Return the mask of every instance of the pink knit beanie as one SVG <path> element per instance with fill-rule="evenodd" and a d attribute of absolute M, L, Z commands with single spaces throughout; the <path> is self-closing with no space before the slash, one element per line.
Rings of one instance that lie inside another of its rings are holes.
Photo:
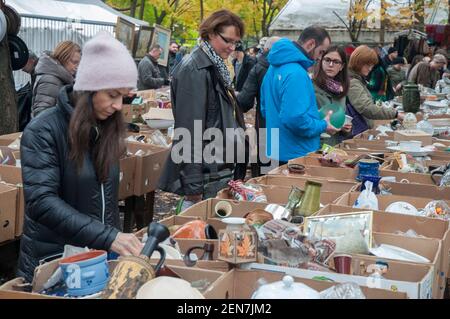
<path fill-rule="evenodd" d="M 138 76 L 136 64 L 125 46 L 117 40 L 109 33 L 105 31 L 101 31 L 94 37 L 85 43 L 82 52 L 82 57 L 77 72 L 74 87 L 74 91 L 95 91 L 111 89 L 128 88 L 135 88 L 137 84 L 137 78 Z"/>

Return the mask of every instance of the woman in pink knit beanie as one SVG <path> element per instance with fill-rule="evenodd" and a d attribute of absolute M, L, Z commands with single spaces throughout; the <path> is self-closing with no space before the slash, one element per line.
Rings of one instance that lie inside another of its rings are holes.
<path fill-rule="evenodd" d="M 61 89 L 56 106 L 43 112 L 28 125 L 23 135 L 21 148 L 23 180 L 26 206 L 24 228 L 19 261 L 19 275 L 31 282 L 34 268 L 43 260 L 57 256 L 63 252 L 66 245 L 111 251 L 121 255 L 139 255 L 142 248 L 140 241 L 132 234 L 121 233 L 118 206 L 119 160 L 125 151 L 124 138 L 124 122 L 121 112 L 123 99 L 137 84 L 137 71 L 135 63 L 125 47 L 108 33 L 102 32 L 87 42 L 82 51 L 82 56 L 74 86 L 66 86 Z"/>

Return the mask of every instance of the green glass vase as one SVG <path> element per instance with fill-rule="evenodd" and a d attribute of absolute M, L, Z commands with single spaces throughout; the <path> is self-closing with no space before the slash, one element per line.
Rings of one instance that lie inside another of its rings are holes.
<path fill-rule="evenodd" d="M 311 181 L 307 181 L 305 187 L 305 193 L 302 199 L 298 212 L 302 216 L 307 217 L 317 212 L 320 208 L 320 198 L 321 188 L 322 184 L 317 182 Z"/>

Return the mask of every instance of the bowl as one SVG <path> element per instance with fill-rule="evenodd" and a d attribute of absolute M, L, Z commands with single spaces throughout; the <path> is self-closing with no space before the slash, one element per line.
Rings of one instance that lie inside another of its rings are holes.
<path fill-rule="evenodd" d="M 107 261 L 107 252 L 102 250 L 94 250 L 65 258 L 59 261 L 59 265 L 62 271 L 64 280 L 66 284 L 68 295 L 76 297 L 90 295 L 100 292 L 106 287 L 109 279 L 109 271 Z"/>

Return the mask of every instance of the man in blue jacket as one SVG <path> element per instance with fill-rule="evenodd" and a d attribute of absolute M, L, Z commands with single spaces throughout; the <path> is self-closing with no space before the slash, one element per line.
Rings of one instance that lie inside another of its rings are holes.
<path fill-rule="evenodd" d="M 272 159 L 277 160 L 282 164 L 293 158 L 301 157 L 320 148 L 320 135 L 325 132 L 333 135 L 338 131 L 329 122 L 329 115 L 322 121 L 319 114 L 312 82 L 308 74 L 308 69 L 314 65 L 315 61 L 319 60 L 330 44 L 330 36 L 324 28 L 312 26 L 305 29 L 301 34 L 297 42 L 286 39 L 282 39 L 274 44 L 268 56 L 270 66 L 265 76 L 261 90 L 261 113 L 266 118 L 267 132 L 267 156 Z M 279 129 L 278 134 L 272 129 Z"/>

